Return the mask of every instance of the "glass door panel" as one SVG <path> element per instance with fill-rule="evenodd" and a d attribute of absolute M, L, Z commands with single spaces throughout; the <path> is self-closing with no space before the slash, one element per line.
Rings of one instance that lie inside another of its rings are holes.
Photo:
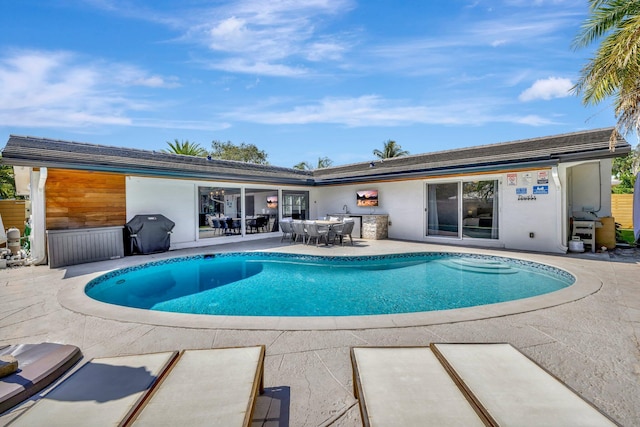
<path fill-rule="evenodd" d="M 444 183 L 440 184 L 427 184 L 427 236 L 433 236 L 448 237 L 459 238 L 459 196 L 459 183 Z"/>
<path fill-rule="evenodd" d="M 246 227 L 247 233 L 252 234 L 256 233 L 273 232 L 278 231 L 278 220 L 277 215 L 278 197 L 278 193 L 277 189 L 259 189 L 247 188 L 245 191 L 245 203 Z"/>
<path fill-rule="evenodd" d="M 484 181 L 471 181 L 463 182 L 462 187 L 462 193 L 463 233 L 463 237 L 489 239 L 498 239 L 499 235 L 498 224 L 498 181 L 492 180 Z"/>
<path fill-rule="evenodd" d="M 236 215 L 236 198 L 240 193 L 240 188 L 218 187 L 198 187 L 199 203 L 199 214 L 198 231 L 199 239 L 207 238 L 222 237 L 236 234 L 240 234 L 240 223 Z"/>

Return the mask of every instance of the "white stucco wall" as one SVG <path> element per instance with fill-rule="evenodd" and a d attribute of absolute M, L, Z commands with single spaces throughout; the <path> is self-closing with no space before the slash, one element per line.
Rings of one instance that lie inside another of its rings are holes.
<path fill-rule="evenodd" d="M 311 193 L 312 199 L 311 203 L 316 209 L 315 217 L 321 217 L 327 214 L 336 213 L 345 213 L 343 208 L 346 204 L 348 212 L 352 214 L 388 214 L 390 223 L 389 230 L 389 238 L 409 240 L 422 240 L 424 233 L 424 187 L 421 180 L 403 182 L 348 185 L 343 186 L 321 187 L 316 189 Z M 356 190 L 378 189 L 379 194 L 379 206 L 375 208 L 356 207 Z"/>
<path fill-rule="evenodd" d="M 598 207 L 602 198 L 600 217 L 610 213 L 609 181 L 597 177 L 610 175 L 611 160 L 600 161 L 537 170 L 517 171 L 510 173 L 462 176 L 452 178 L 426 179 L 366 184 L 339 185 L 324 187 L 280 187 L 285 190 L 300 190 L 309 192 L 308 218 L 314 219 L 333 213 L 344 213 L 344 205 L 351 214 L 389 214 L 389 238 L 403 240 L 431 242 L 549 252 L 562 252 L 566 250 L 568 216 L 570 212 L 570 198 L 574 204 Z M 426 185 L 430 183 L 455 182 L 487 179 L 498 180 L 499 217 L 499 239 L 463 239 L 426 236 Z M 197 186 L 221 186 L 240 187 L 236 184 L 227 182 L 204 182 L 150 178 L 127 177 L 127 221 L 137 214 L 160 213 L 177 223 L 172 238 L 172 248 L 186 247 L 265 237 L 259 235 L 230 237 L 223 239 L 209 239 L 205 242 L 198 241 L 198 225 Z M 375 208 L 356 207 L 356 190 L 377 189 L 379 193 L 379 206 Z M 260 196 L 255 199 L 256 213 L 266 209 L 266 201 Z M 276 187 L 249 185 L 245 188 L 268 188 L 276 191 Z"/>
<path fill-rule="evenodd" d="M 196 190 L 194 182 L 188 181 L 152 178 L 134 177 L 128 176 L 126 180 L 126 216 L 128 221 L 136 215 L 145 214 L 161 214 L 176 223 L 171 236 L 171 246 L 178 245 L 182 243 L 195 241 L 198 228 L 196 221 L 197 217 L 195 210 L 196 204 Z"/>
<path fill-rule="evenodd" d="M 512 186 L 513 181 L 509 180 L 508 174 L 504 174 L 502 179 L 500 236 L 505 248 L 536 251 L 553 252 L 561 251 L 558 247 L 561 239 L 558 235 L 560 216 L 560 208 L 557 188 L 553 180 L 551 169 L 542 169 L 523 172 L 516 172 L 516 183 Z M 547 190 L 548 194 L 540 194 Z M 534 188 L 539 190 L 534 193 Z M 529 237 L 532 232 L 534 237 Z"/>
<path fill-rule="evenodd" d="M 549 169 L 516 172 L 516 180 L 514 185 L 507 185 L 507 174 L 494 174 L 467 176 L 445 179 L 432 179 L 385 183 L 349 185 L 317 188 L 313 193 L 312 205 L 317 206 L 317 215 L 322 216 L 328 213 L 343 212 L 343 205 L 347 204 L 350 214 L 372 214 L 371 208 L 356 208 L 356 191 L 366 189 L 378 189 L 380 206 L 372 212 L 389 214 L 389 237 L 395 239 L 475 246 L 503 247 L 513 249 L 549 252 L 562 252 L 561 198 Z M 499 180 L 499 239 L 463 239 L 426 236 L 426 183 L 456 182 L 486 179 Z M 547 194 L 533 194 L 534 186 L 545 185 Z M 526 193 L 531 199 L 519 200 L 516 188 Z M 529 233 L 533 233 L 533 237 L 529 237 Z"/>
<path fill-rule="evenodd" d="M 246 188 L 247 194 L 252 194 L 250 189 L 269 189 L 275 193 L 279 190 L 276 186 L 262 185 L 247 185 L 241 186 L 236 183 L 230 182 L 191 181 L 187 180 L 137 177 L 127 176 L 126 185 L 127 222 L 135 215 L 144 214 L 162 214 L 176 223 L 171 238 L 171 249 L 178 249 L 264 238 L 267 234 L 237 235 L 213 239 L 198 239 L 198 187 Z M 266 196 L 262 193 L 258 193 L 254 200 L 255 213 L 259 214 L 263 212 L 268 213 L 273 212 L 266 207 Z M 225 204 L 225 213 L 232 217 L 236 215 L 236 200 L 239 195 L 231 195 L 227 197 L 230 205 Z M 281 189 L 311 191 L 309 187 L 282 187 Z"/>

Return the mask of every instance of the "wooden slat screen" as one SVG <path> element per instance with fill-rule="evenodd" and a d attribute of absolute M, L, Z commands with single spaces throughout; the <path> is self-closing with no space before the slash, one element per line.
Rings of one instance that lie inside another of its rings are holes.
<path fill-rule="evenodd" d="M 95 227 L 120 226 L 125 224 L 126 216 L 125 175 L 96 172 L 49 169 L 46 184 L 45 194 L 46 200 L 46 215 L 47 229 L 52 230 L 77 229 Z"/>
<path fill-rule="evenodd" d="M 27 202 L 24 200 L 0 200 L 0 215 L 2 216 L 2 220 L 5 230 L 14 227 L 19 229 L 22 236 L 25 229 L 24 223 L 28 216 Z"/>
<path fill-rule="evenodd" d="M 622 229 L 633 229 L 633 194 L 611 194 L 612 199 L 611 203 L 612 215 L 614 218 L 615 222 L 620 224 Z"/>

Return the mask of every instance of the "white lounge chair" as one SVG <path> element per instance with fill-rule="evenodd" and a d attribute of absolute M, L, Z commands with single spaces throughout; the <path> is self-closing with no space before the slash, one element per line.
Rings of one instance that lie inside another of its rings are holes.
<path fill-rule="evenodd" d="M 561 381 L 509 344 L 500 343 L 496 344 L 431 344 L 433 351 L 463 390 L 493 425 L 530 427 L 545 426 L 616 426 L 617 424 L 580 396 Z"/>
<path fill-rule="evenodd" d="M 264 346 L 249 347 L 191 350 L 94 359 L 82 367 L 40 400 L 15 421 L 16 426 L 46 425 L 51 426 L 118 425 L 150 425 L 193 426 L 197 425 L 250 426 L 257 394 L 263 392 Z"/>
<path fill-rule="evenodd" d="M 385 426 L 421 427 L 428 426 L 484 426 L 482 421 L 433 353 L 428 347 L 356 347 L 351 349 L 351 355 L 354 378 L 354 393 L 359 402 L 364 426 Z"/>
<path fill-rule="evenodd" d="M 355 394 L 359 401 L 364 426 L 408 426 L 475 425 L 536 427 L 541 426 L 616 426 L 616 423 L 556 378 L 509 344 L 433 344 L 429 347 L 414 347 L 352 348 Z"/>

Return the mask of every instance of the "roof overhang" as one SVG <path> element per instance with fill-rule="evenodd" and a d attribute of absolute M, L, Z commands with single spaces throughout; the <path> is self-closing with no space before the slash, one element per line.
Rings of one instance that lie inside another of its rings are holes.
<path fill-rule="evenodd" d="M 2 163 L 16 166 L 39 167 L 106 172 L 145 176 L 245 183 L 260 183 L 278 185 L 321 186 L 412 179 L 482 173 L 498 173 L 506 171 L 556 166 L 560 163 L 593 160 L 623 156 L 631 151 L 631 146 L 619 136 L 615 151 L 609 150 L 609 141 L 613 127 L 525 140 L 448 150 L 389 159 L 339 166 L 311 171 L 301 171 L 296 169 L 223 160 L 208 160 L 204 158 L 144 150 L 12 135 L 3 151 Z"/>

